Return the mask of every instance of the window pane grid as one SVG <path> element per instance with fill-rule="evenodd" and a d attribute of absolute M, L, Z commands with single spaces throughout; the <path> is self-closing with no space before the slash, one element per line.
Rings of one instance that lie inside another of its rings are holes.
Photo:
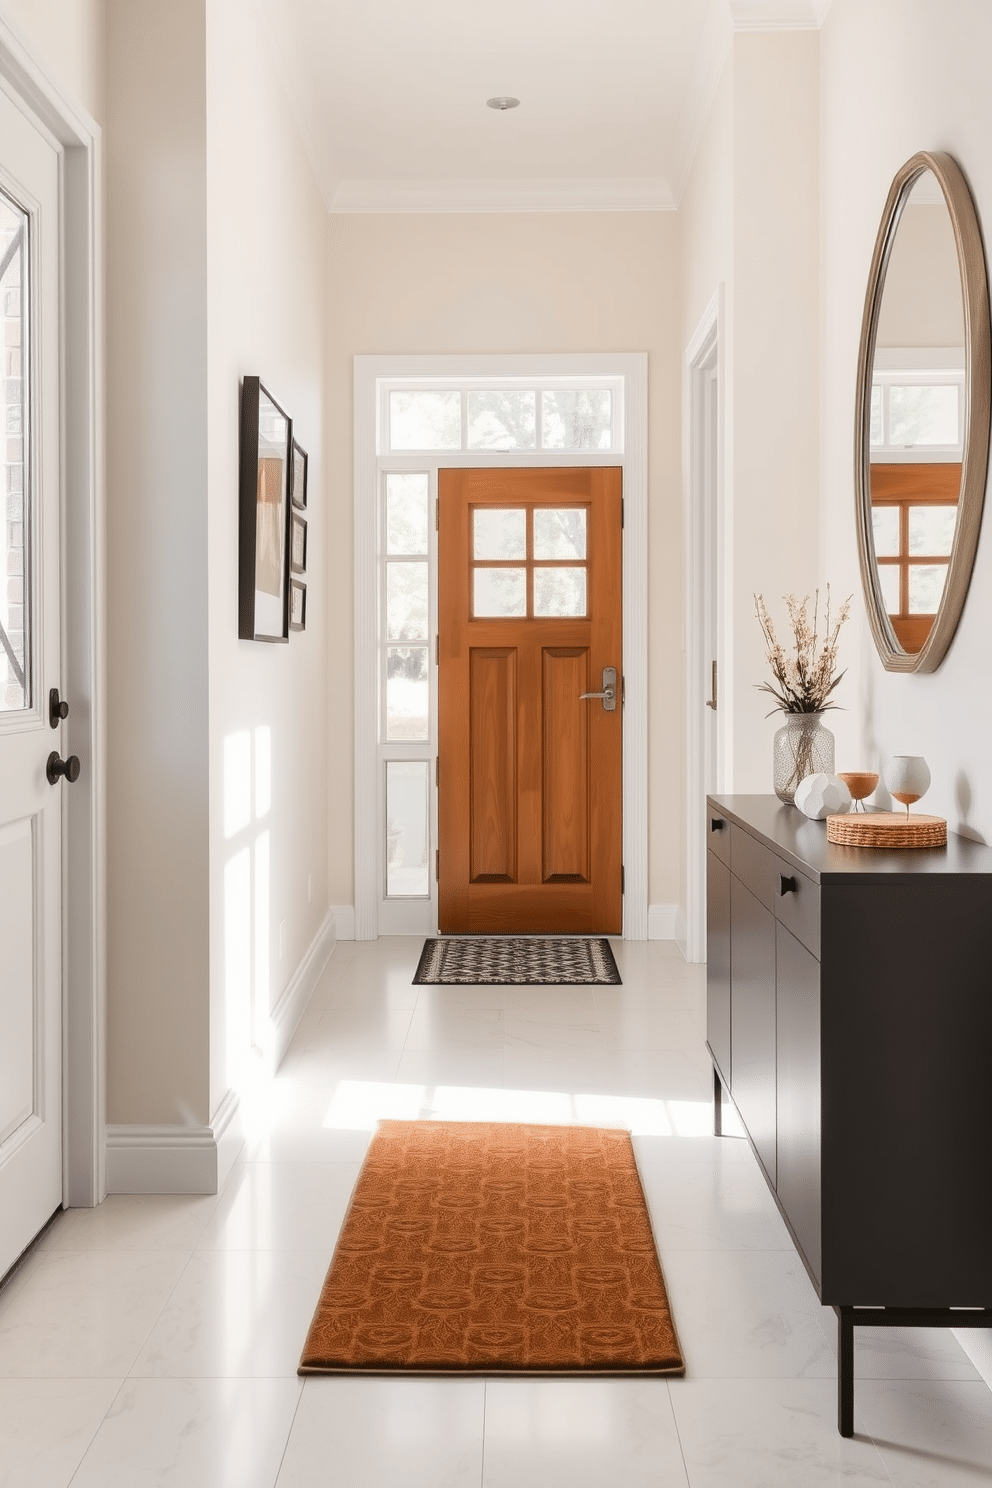
<path fill-rule="evenodd" d="M 563 380 L 551 385 L 524 384 L 398 387 L 386 385 L 383 408 L 386 452 L 430 451 L 445 454 L 463 449 L 507 453 L 533 451 L 581 451 L 616 452 L 620 447 L 619 389 L 613 386 Z"/>
<path fill-rule="evenodd" d="M 585 507 L 528 506 L 524 507 L 476 506 L 471 510 L 470 557 L 473 619 L 587 618 L 588 605 L 587 552 L 587 511 Z M 563 556 L 534 556 L 537 550 Z"/>

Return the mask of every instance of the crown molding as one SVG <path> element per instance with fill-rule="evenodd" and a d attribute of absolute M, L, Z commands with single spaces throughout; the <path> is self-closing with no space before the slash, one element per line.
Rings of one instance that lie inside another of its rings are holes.
<path fill-rule="evenodd" d="M 669 182 L 663 177 L 619 178 L 453 179 L 343 179 L 338 185 L 329 208 L 332 213 L 446 213 L 673 211 L 675 203 Z"/>
<path fill-rule="evenodd" d="M 833 0 L 728 0 L 732 26 L 735 31 L 815 30 L 820 28 Z"/>

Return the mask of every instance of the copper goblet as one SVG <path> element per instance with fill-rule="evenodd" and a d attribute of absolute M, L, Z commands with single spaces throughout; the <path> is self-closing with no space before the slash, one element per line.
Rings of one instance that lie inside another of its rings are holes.
<path fill-rule="evenodd" d="M 847 786 L 851 795 L 853 803 L 852 810 L 858 810 L 865 811 L 864 800 L 877 788 L 879 777 L 877 772 L 856 771 L 839 773 L 839 777 Z"/>

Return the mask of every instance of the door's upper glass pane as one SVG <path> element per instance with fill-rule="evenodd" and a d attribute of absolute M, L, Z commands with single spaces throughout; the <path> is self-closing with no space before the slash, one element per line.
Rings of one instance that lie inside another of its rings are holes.
<path fill-rule="evenodd" d="M 947 565 L 909 565 L 909 614 L 935 614 L 939 608 L 947 572 Z"/>
<path fill-rule="evenodd" d="M 895 506 L 883 506 L 875 505 L 871 510 L 875 552 L 877 557 L 898 557 L 900 548 L 900 515 L 899 508 Z"/>
<path fill-rule="evenodd" d="M 609 449 L 612 445 L 612 393 L 609 389 L 550 390 L 543 394 L 542 436 L 544 448 L 577 449 Z"/>
<path fill-rule="evenodd" d="M 909 554 L 929 557 L 950 556 L 952 550 L 957 512 L 956 505 L 914 505 L 909 507 Z"/>
<path fill-rule="evenodd" d="M 900 569 L 898 565 L 892 564 L 879 564 L 878 568 L 880 588 L 885 612 L 890 615 L 899 615 L 901 610 L 900 597 Z"/>
<path fill-rule="evenodd" d="M 536 392 L 532 390 L 517 391 L 473 390 L 468 393 L 468 448 L 473 449 L 534 449 L 536 444 Z"/>
<path fill-rule="evenodd" d="M 429 897 L 428 763 L 424 761 L 387 761 L 386 766 L 386 894 L 391 897 Z"/>
<path fill-rule="evenodd" d="M 389 397 L 390 447 L 394 450 L 456 450 L 462 447 L 461 416 L 461 394 L 458 390 L 445 391 L 413 390 L 409 391 L 391 391 Z"/>
<path fill-rule="evenodd" d="M 557 567 L 534 570 L 534 616 L 576 617 L 585 616 L 587 603 L 586 594 L 586 568 Z"/>
<path fill-rule="evenodd" d="M 586 512 L 584 508 L 535 508 L 533 515 L 533 530 L 534 558 L 538 560 L 563 559 L 584 559 L 586 555 Z"/>
<path fill-rule="evenodd" d="M 894 384 L 889 390 L 889 444 L 895 446 L 923 446 L 932 445 L 955 446 L 959 443 L 959 424 L 958 411 L 959 389 L 955 384 L 922 386 Z"/>
<path fill-rule="evenodd" d="M 475 508 L 473 524 L 473 554 L 476 559 L 489 560 L 513 560 L 526 558 L 526 510 L 500 508 Z"/>
<path fill-rule="evenodd" d="M 2 422 L 0 453 L 0 686 L 0 712 L 22 710 L 31 706 L 30 675 L 30 598 L 29 594 L 31 513 L 27 461 L 28 437 L 28 394 L 27 255 L 28 219 L 26 213 L 0 192 L 0 391 L 0 415 Z"/>
<path fill-rule="evenodd" d="M 386 737 L 388 741 L 415 741 L 428 739 L 429 727 L 428 655 L 426 646 L 397 647 L 391 646 L 386 649 Z"/>
<path fill-rule="evenodd" d="M 428 633 L 428 566 L 426 561 L 388 562 L 386 568 L 386 636 L 388 640 L 426 640 Z"/>
<path fill-rule="evenodd" d="M 526 617 L 526 568 L 475 568 L 474 572 L 473 613 L 476 618 Z"/>
<path fill-rule="evenodd" d="M 428 540 L 429 477 L 426 472 L 392 474 L 386 475 L 386 550 L 389 555 L 428 554 Z"/>

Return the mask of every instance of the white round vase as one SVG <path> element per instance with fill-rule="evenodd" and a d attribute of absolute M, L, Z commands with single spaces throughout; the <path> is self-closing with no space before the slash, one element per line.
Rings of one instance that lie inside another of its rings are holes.
<path fill-rule="evenodd" d="M 812 820 L 821 820 L 830 815 L 847 813 L 851 808 L 852 798 L 847 785 L 837 776 L 825 773 L 815 773 L 803 779 L 796 790 L 794 805 Z"/>

